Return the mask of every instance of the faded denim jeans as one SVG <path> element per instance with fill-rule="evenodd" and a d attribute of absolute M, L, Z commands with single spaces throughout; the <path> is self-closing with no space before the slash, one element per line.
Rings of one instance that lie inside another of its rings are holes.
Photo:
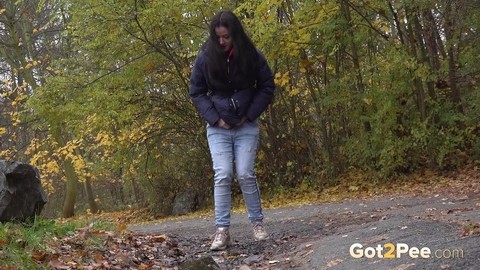
<path fill-rule="evenodd" d="M 260 194 L 254 169 L 259 140 L 259 127 L 257 123 L 247 121 L 241 126 L 228 130 L 218 127 L 207 126 L 207 137 L 213 163 L 214 175 L 214 191 L 215 219 L 217 227 L 229 227 L 230 224 L 232 196 L 232 182 L 234 175 L 234 163 L 235 165 L 236 178 L 240 185 L 248 213 L 248 217 L 251 222 L 260 221 L 264 220 L 261 205 Z"/>

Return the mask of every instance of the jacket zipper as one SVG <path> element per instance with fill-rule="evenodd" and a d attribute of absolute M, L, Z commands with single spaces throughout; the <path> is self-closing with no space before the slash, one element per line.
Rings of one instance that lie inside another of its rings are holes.
<path fill-rule="evenodd" d="M 230 66 L 229 61 L 230 63 L 230 58 L 227 58 L 227 74 L 230 75 Z"/>
<path fill-rule="evenodd" d="M 230 75 L 230 59 L 233 54 L 233 49 L 230 49 L 229 53 L 228 51 L 227 60 L 227 74 Z"/>

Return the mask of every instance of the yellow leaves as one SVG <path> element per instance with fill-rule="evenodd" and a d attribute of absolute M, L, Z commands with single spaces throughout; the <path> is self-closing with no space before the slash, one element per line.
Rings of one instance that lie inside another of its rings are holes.
<path fill-rule="evenodd" d="M 363 102 L 368 105 L 372 105 L 373 101 L 372 99 L 368 98 L 363 98 Z"/>
<path fill-rule="evenodd" d="M 279 72 L 276 73 L 275 76 L 274 80 L 276 85 L 284 87 L 288 86 L 290 82 L 290 76 L 288 71 L 284 73 L 283 74 Z"/>
<path fill-rule="evenodd" d="M 56 155 L 62 158 L 62 160 L 70 160 L 73 167 L 79 177 L 80 181 L 85 180 L 85 177 L 88 177 L 88 174 L 86 172 L 87 166 L 85 161 L 82 156 L 83 155 L 78 154 L 82 148 L 82 140 L 74 140 L 68 142 L 65 146 L 60 148 L 56 151 Z"/>
<path fill-rule="evenodd" d="M 0 127 L 0 135 L 2 135 L 6 133 L 7 129 L 3 127 Z"/>
<path fill-rule="evenodd" d="M 52 180 L 56 178 L 61 173 L 62 169 L 61 167 L 64 162 L 70 162 L 78 176 L 80 181 L 84 181 L 89 176 L 88 169 L 89 164 L 84 160 L 81 154 L 82 144 L 82 140 L 75 140 L 67 142 L 65 146 L 58 148 L 58 144 L 50 136 L 42 141 L 37 139 L 33 139 L 25 151 L 25 155 L 31 155 L 29 163 L 37 167 L 40 172 L 42 180 L 42 184 L 48 195 L 55 191 L 55 189 Z"/>
<path fill-rule="evenodd" d="M 289 89 L 289 95 L 291 96 L 295 96 L 300 94 L 300 88 L 296 86 L 291 86 L 291 79 L 290 74 L 288 71 L 284 73 L 276 72 L 274 80 L 276 85 L 282 87 Z"/>
<path fill-rule="evenodd" d="M 111 135 L 106 133 L 105 131 L 102 131 L 98 133 L 95 139 L 95 140 L 99 146 L 105 146 L 109 147 L 114 146 L 115 143 L 114 140 Z"/>
<path fill-rule="evenodd" d="M 137 169 L 135 165 L 133 163 L 131 164 L 130 165 L 128 169 L 128 172 L 133 175 L 135 175 L 137 173 Z"/>
<path fill-rule="evenodd" d="M 2 157 L 6 157 L 13 156 L 18 153 L 15 153 L 17 152 L 11 149 L 7 149 L 9 150 L 4 150 L 0 151 L 0 156 Z"/>
<path fill-rule="evenodd" d="M 11 123 L 13 127 L 15 127 L 19 126 L 21 122 L 19 113 L 15 111 L 15 112 L 10 113 L 11 117 Z M 15 136 L 14 134 L 13 136 Z"/>
<path fill-rule="evenodd" d="M 382 32 L 385 33 L 389 33 L 391 30 L 389 24 L 389 22 L 381 20 L 378 18 L 372 22 L 372 26 L 378 29 Z"/>
<path fill-rule="evenodd" d="M 260 161 L 264 160 L 265 156 L 265 155 L 264 151 L 260 150 L 259 152 L 258 150 L 258 155 L 257 159 Z"/>
<path fill-rule="evenodd" d="M 191 73 L 191 68 L 190 66 L 186 66 L 188 67 L 184 67 L 182 70 L 182 74 L 186 77 L 189 77 Z"/>
<path fill-rule="evenodd" d="M 38 168 L 41 173 L 42 185 L 47 194 L 51 194 L 55 192 L 55 190 L 52 180 L 51 182 L 52 176 L 59 174 L 60 170 L 59 166 L 56 160 L 53 159 L 51 153 L 45 150 L 38 150 L 42 143 L 37 140 L 33 140 L 27 148 L 26 153 L 28 155 L 34 153 L 30 159 L 29 163 Z"/>
<path fill-rule="evenodd" d="M 66 157 L 70 157 L 74 156 L 74 152 L 76 148 L 76 143 L 77 145 L 78 140 L 74 141 L 69 141 L 65 146 L 60 148 L 57 150 L 57 154 L 60 156 Z"/>
<path fill-rule="evenodd" d="M 299 94 L 300 93 L 300 89 L 296 87 L 292 88 L 289 94 L 291 95 L 289 96 L 295 96 Z"/>
<path fill-rule="evenodd" d="M 119 223 L 117 227 L 117 229 L 119 232 L 123 232 L 127 230 L 127 225 L 124 223 Z"/>
<path fill-rule="evenodd" d="M 4 85 L 11 85 L 13 82 L 13 80 L 5 79 L 2 81 Z M 6 93 L 1 93 L 0 95 L 1 97 L 5 97 L 6 95 Z"/>
<path fill-rule="evenodd" d="M 38 61 L 34 60 L 36 61 L 31 61 L 26 64 L 24 68 L 26 69 L 30 69 L 30 68 L 38 66 L 41 62 L 39 59 Z"/>
<path fill-rule="evenodd" d="M 299 64 L 299 69 L 301 73 L 306 73 L 312 64 L 308 59 L 302 59 Z"/>
<path fill-rule="evenodd" d="M 160 129 L 163 124 L 156 119 L 151 117 L 145 120 L 139 127 L 133 128 L 121 134 L 118 139 L 120 143 L 125 144 L 135 144 L 135 145 L 143 143 L 147 139 L 149 135 L 156 130 Z"/>
<path fill-rule="evenodd" d="M 20 104 L 24 104 L 22 103 L 27 100 L 29 97 L 28 95 L 20 91 L 17 91 L 17 95 L 15 99 L 12 101 L 11 105 L 14 107 Z M 25 83 L 24 85 L 26 85 Z"/>
<path fill-rule="evenodd" d="M 0 15 L 4 13 L 6 10 L 5 8 L 1 9 L 0 10 Z"/>

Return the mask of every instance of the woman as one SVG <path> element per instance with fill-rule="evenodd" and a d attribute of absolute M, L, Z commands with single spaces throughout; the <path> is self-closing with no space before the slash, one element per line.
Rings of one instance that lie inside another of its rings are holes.
<path fill-rule="evenodd" d="M 251 223 L 255 240 L 263 240 L 268 238 L 263 222 L 263 216 L 258 186 L 254 168 L 259 139 L 259 127 L 256 120 L 272 101 L 274 94 L 275 87 L 272 73 L 264 57 L 256 48 L 245 32 L 240 21 L 231 11 L 223 10 L 215 15 L 211 21 L 209 37 L 203 46 L 194 64 L 190 81 L 190 96 L 201 117 L 207 122 L 207 138 L 213 163 L 214 175 L 214 195 L 216 232 L 210 250 L 225 250 L 230 244 L 230 235 L 229 231 L 231 206 L 231 186 L 234 173 L 233 163 L 235 165 L 236 178 L 240 185 Z"/>

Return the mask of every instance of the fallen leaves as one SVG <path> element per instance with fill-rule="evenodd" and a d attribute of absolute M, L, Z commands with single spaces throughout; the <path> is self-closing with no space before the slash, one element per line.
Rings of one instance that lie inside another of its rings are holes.
<path fill-rule="evenodd" d="M 463 231 L 462 236 L 468 236 L 473 235 L 480 234 L 480 223 L 467 223 L 463 225 Z"/>
<path fill-rule="evenodd" d="M 121 234 L 111 231 L 98 230 L 88 227 L 77 229 L 74 234 L 67 235 L 60 239 L 54 238 L 48 242 L 49 252 L 35 250 L 31 252 L 32 259 L 42 264 L 45 264 L 54 269 L 151 269 L 162 269 L 176 265 L 180 262 L 185 254 L 179 247 L 176 240 L 164 234 L 158 235 L 142 235 L 126 232 Z"/>
<path fill-rule="evenodd" d="M 329 261 L 326 266 L 326 268 L 331 268 L 336 266 L 343 262 L 343 260 L 341 259 L 334 259 L 336 260 Z"/>

